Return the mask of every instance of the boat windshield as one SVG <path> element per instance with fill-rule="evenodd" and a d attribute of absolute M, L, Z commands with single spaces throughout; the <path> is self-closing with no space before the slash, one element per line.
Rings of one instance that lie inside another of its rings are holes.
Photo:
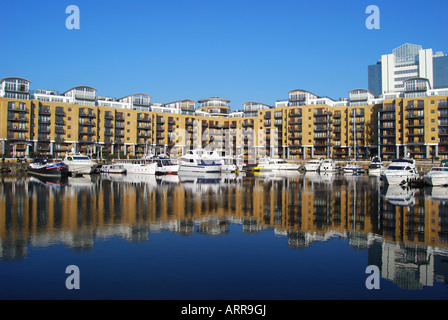
<path fill-rule="evenodd" d="M 91 160 L 86 156 L 73 156 L 73 160 Z"/>
<path fill-rule="evenodd" d="M 201 159 L 200 164 L 205 165 L 215 165 L 215 161 L 211 160 L 202 160 Z"/>
<path fill-rule="evenodd" d="M 389 165 L 388 170 L 403 170 L 405 169 L 404 166 L 390 166 Z"/>

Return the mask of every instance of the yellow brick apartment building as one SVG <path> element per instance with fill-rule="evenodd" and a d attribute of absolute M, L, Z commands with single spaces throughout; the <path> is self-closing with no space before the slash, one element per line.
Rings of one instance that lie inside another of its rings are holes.
<path fill-rule="evenodd" d="M 213 97 L 196 101 L 188 99 L 166 103 L 151 102 L 151 96 L 143 93 L 137 93 L 121 98 L 96 96 L 97 89 L 89 86 L 77 86 L 61 94 L 57 91 L 40 89 L 30 90 L 31 81 L 21 78 L 11 77 L 0 80 L 0 153 L 4 158 L 42 156 L 61 158 L 71 150 L 108 157 L 118 155 L 134 158 L 140 158 L 151 149 L 176 157 L 195 147 L 208 147 L 220 150 L 228 155 L 243 155 L 249 161 L 264 155 L 292 160 L 318 158 L 348 159 L 354 157 L 369 158 L 377 154 L 386 159 L 408 156 L 416 159 L 433 158 L 448 158 L 448 89 L 431 89 L 429 82 L 422 78 L 412 78 L 404 81 L 405 89 L 403 93 L 391 93 L 376 97 L 366 89 L 349 90 L 349 97 L 335 101 L 327 97 L 321 97 L 302 89 L 289 90 L 289 99 L 279 100 L 272 106 L 254 101 L 244 103 L 241 110 L 232 111 L 228 99 Z"/>

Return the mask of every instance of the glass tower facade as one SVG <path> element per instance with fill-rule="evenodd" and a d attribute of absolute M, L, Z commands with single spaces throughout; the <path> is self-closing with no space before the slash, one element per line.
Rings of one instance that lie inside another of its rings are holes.
<path fill-rule="evenodd" d="M 441 56 L 437 57 L 433 57 L 434 78 L 434 84 L 433 82 L 434 89 L 447 88 L 448 88 L 448 56 Z"/>
<path fill-rule="evenodd" d="M 382 68 L 381 63 L 377 63 L 377 64 L 368 66 L 368 89 L 373 95 L 378 96 L 382 94 Z"/>

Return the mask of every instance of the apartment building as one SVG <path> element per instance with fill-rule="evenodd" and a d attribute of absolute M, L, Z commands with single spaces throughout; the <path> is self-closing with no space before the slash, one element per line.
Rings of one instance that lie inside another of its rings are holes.
<path fill-rule="evenodd" d="M 0 114 L 0 153 L 5 157 L 17 157 L 38 155 L 61 158 L 72 148 L 80 152 L 108 156 L 141 157 L 151 149 L 177 157 L 197 146 L 216 148 L 230 155 L 244 155 L 247 161 L 254 160 L 263 155 L 293 160 L 322 157 L 339 159 L 368 158 L 378 154 L 387 159 L 409 155 L 415 158 L 448 158 L 448 89 L 432 89 L 428 79 L 417 77 L 404 81 L 404 91 L 389 93 L 378 99 L 367 89 L 356 89 L 349 91 L 349 97 L 335 100 L 300 89 L 289 91 L 289 98 L 273 106 L 251 101 L 245 103 L 243 111 L 231 111 L 230 100 L 216 97 L 196 101 L 187 99 L 166 103 L 154 103 L 148 94 L 137 93 L 119 99 L 95 95 L 97 90 L 89 86 L 77 86 L 60 95 L 57 91 L 37 89 L 30 92 L 30 81 L 20 78 L 6 78 L 1 81 Z"/>

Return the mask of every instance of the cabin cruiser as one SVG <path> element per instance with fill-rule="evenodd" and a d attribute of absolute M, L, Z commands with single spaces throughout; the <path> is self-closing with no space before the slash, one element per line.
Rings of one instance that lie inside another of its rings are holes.
<path fill-rule="evenodd" d="M 233 157 L 229 156 L 224 156 L 223 158 L 222 156 L 221 168 L 221 172 L 232 173 L 238 171 L 239 171 L 237 164 L 233 163 L 235 162 Z"/>
<path fill-rule="evenodd" d="M 80 153 L 76 153 L 72 151 L 66 154 L 62 162 L 68 166 L 70 173 L 75 174 L 89 174 L 93 173 L 98 165 L 97 163 L 93 161 L 87 156 Z"/>
<path fill-rule="evenodd" d="M 315 171 L 319 171 L 320 167 L 322 163 L 322 159 L 310 159 L 304 166 L 306 171 L 309 172 Z"/>
<path fill-rule="evenodd" d="M 328 158 L 330 159 L 324 159 L 321 164 L 319 170 L 321 172 L 338 172 L 339 170 L 339 166 L 336 165 L 334 161 L 335 160 Z"/>
<path fill-rule="evenodd" d="M 164 154 L 160 154 L 160 155 L 153 157 L 151 160 L 157 164 L 156 170 L 156 174 L 164 175 L 165 174 L 178 174 L 178 173 L 180 166 L 179 162 L 175 160 L 171 159 L 171 158 Z"/>
<path fill-rule="evenodd" d="M 386 168 L 379 157 L 374 157 L 371 162 L 368 168 L 368 171 L 369 175 L 380 175 L 385 169 Z"/>
<path fill-rule="evenodd" d="M 418 179 L 419 175 L 416 168 L 414 159 L 397 159 L 392 161 L 392 162 L 380 175 L 381 179 L 387 184 L 392 185 L 397 185 L 404 184 L 413 180 Z"/>
<path fill-rule="evenodd" d="M 448 185 L 448 167 L 433 167 L 429 172 L 425 174 L 423 178 L 425 183 L 429 185 L 436 186 L 441 186 Z"/>
<path fill-rule="evenodd" d="M 180 162 L 179 172 L 186 172 L 207 173 L 214 173 L 221 172 L 221 158 L 209 153 L 201 148 L 195 148 L 197 149 L 190 150 L 184 155 L 179 158 Z"/>
<path fill-rule="evenodd" d="M 102 165 L 100 169 L 100 173 L 120 174 L 125 174 L 126 172 L 126 170 L 123 165 L 117 164 L 113 164 L 109 165 Z"/>
<path fill-rule="evenodd" d="M 298 170 L 300 165 L 296 164 L 289 163 L 282 159 L 275 159 L 268 157 L 263 157 L 259 159 L 257 168 L 258 167 L 259 171 L 263 171 L 282 170 Z"/>
<path fill-rule="evenodd" d="M 343 173 L 354 174 L 360 174 L 365 172 L 365 168 L 360 165 L 359 165 L 355 162 L 349 162 L 351 163 L 347 163 L 342 169 Z"/>

